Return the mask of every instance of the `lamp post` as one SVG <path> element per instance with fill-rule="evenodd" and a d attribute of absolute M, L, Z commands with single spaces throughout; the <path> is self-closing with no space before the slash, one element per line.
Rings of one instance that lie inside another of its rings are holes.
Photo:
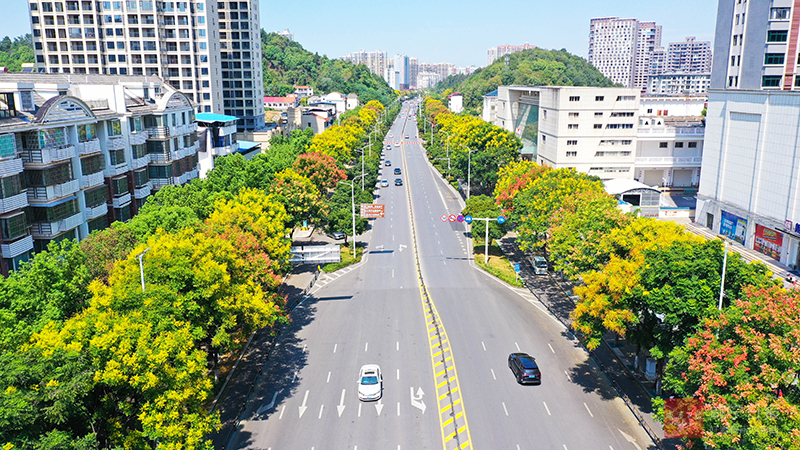
<path fill-rule="evenodd" d="M 140 274 L 142 289 L 143 293 L 145 290 L 145 282 L 143 268 L 143 257 L 145 253 L 149 250 L 150 250 L 150 246 L 143 251 L 137 255 L 137 257 L 139 261 L 140 270 Z"/>
<path fill-rule="evenodd" d="M 447 135 L 446 148 L 446 153 L 447 157 L 446 158 L 448 161 L 448 179 L 449 181 L 450 170 L 450 166 L 449 147 L 449 141 L 450 137 L 451 137 L 449 133 L 444 131 L 439 131 L 446 134 Z"/>
<path fill-rule="evenodd" d="M 468 157 L 468 179 L 467 194 L 466 198 L 468 199 L 470 198 L 471 186 L 471 154 L 472 152 L 477 150 L 478 149 L 472 150 L 471 150 L 466 146 L 462 144 L 459 143 L 459 145 L 467 149 Z"/>
<path fill-rule="evenodd" d="M 355 179 L 365 176 L 363 174 L 354 178 L 353 182 L 341 181 L 338 182 L 344 184 L 351 186 L 351 207 L 352 229 L 352 234 L 354 246 L 353 251 L 353 255 L 355 255 L 355 236 L 356 232 L 355 225 L 355 213 L 354 190 L 354 185 Z"/>
<path fill-rule="evenodd" d="M 364 186 L 365 168 L 364 164 L 365 158 L 364 151 L 364 147 L 362 147 L 361 150 L 356 150 L 356 151 L 361 153 L 362 169 L 362 173 L 360 176 L 362 180 L 362 187 L 361 185 L 362 190 L 364 190 Z"/>

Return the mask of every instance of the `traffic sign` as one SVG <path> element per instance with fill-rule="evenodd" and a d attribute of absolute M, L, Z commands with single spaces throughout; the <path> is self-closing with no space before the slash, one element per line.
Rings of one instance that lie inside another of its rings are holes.
<path fill-rule="evenodd" d="M 448 220 L 448 216 L 447 214 L 443 214 L 441 217 L 441 219 L 443 222 L 447 222 Z"/>
<path fill-rule="evenodd" d="M 520 265 L 521 264 L 518 263 L 514 264 L 514 268 L 515 272 L 520 272 L 521 270 Z"/>
<path fill-rule="evenodd" d="M 469 224 L 473 221 L 473 219 L 471 215 L 466 215 L 464 218 L 465 222 Z"/>
<path fill-rule="evenodd" d="M 457 221 L 460 223 L 464 221 L 465 219 L 463 215 L 459 214 L 457 217 Z"/>
<path fill-rule="evenodd" d="M 500 216 L 497 218 L 497 222 L 500 224 L 504 224 L 502 223 L 506 222 L 506 217 L 502 216 Z"/>
<path fill-rule="evenodd" d="M 451 214 L 448 218 L 449 222 L 456 222 L 456 216 Z"/>
<path fill-rule="evenodd" d="M 385 204 L 363 203 L 360 206 L 360 218 L 384 218 Z"/>

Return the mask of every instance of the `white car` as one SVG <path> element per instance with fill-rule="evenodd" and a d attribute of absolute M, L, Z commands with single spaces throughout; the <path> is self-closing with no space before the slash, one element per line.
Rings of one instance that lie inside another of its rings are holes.
<path fill-rule="evenodd" d="M 361 401 L 376 401 L 380 399 L 382 395 L 382 377 L 380 367 L 376 364 L 368 364 L 361 367 L 358 380 L 358 396 Z"/>
<path fill-rule="evenodd" d="M 381 186 L 384 187 L 388 187 L 389 185 L 389 184 L 388 180 L 385 180 L 385 179 L 381 181 Z"/>

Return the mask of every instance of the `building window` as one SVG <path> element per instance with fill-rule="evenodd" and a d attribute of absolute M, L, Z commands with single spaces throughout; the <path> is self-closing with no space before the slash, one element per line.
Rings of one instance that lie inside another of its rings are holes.
<path fill-rule="evenodd" d="M 762 76 L 762 87 L 778 87 L 780 86 L 781 76 L 779 75 L 764 75 L 766 76 Z"/>
<path fill-rule="evenodd" d="M 618 96 L 616 101 L 633 101 L 637 98 L 634 96 Z"/>
<path fill-rule="evenodd" d="M 790 15 L 791 8 L 785 7 L 774 7 L 770 9 L 770 20 L 788 20 Z"/>
<path fill-rule="evenodd" d="M 696 142 L 689 142 L 688 144 L 688 148 L 697 148 L 697 144 L 699 144 Z"/>
<path fill-rule="evenodd" d="M 633 117 L 635 113 L 631 112 L 612 112 L 610 115 L 610 117 Z"/>
<path fill-rule="evenodd" d="M 107 132 L 109 136 L 120 136 L 122 133 L 121 128 L 121 124 L 119 120 L 113 120 L 106 122 L 107 128 Z"/>
<path fill-rule="evenodd" d="M 579 117 L 579 113 L 577 112 L 570 112 L 569 111 L 568 116 L 572 118 L 576 118 Z"/>
<path fill-rule="evenodd" d="M 27 215 L 23 210 L 21 212 L 13 216 L 0 219 L 0 229 L 2 232 L 3 239 L 10 241 L 22 236 L 28 235 L 28 230 L 29 224 L 27 219 Z"/>
<path fill-rule="evenodd" d="M 569 99 L 570 102 L 580 101 L 580 96 L 570 96 Z"/>
<path fill-rule="evenodd" d="M 577 155 L 577 151 L 567 151 L 566 154 L 567 157 L 576 157 Z"/>
<path fill-rule="evenodd" d="M 595 112 L 594 115 L 594 117 L 603 117 L 603 112 Z"/>
<path fill-rule="evenodd" d="M 99 154 L 88 157 L 82 158 L 80 159 L 81 171 L 82 175 L 88 175 L 100 172 L 105 169 L 105 159 L 103 154 Z"/>
<path fill-rule="evenodd" d="M 683 148 L 683 142 L 675 142 L 674 147 L 677 148 Z"/>
<path fill-rule="evenodd" d="M 578 124 L 568 124 L 568 129 L 578 129 Z"/>
<path fill-rule="evenodd" d="M 604 96 L 596 96 L 595 99 L 595 101 L 602 101 L 604 100 Z"/>
<path fill-rule="evenodd" d="M 668 148 L 668 142 L 660 142 L 659 144 L 659 148 Z"/>
<path fill-rule="evenodd" d="M 593 127 L 595 129 L 602 129 L 602 124 L 594 124 Z"/>
<path fill-rule="evenodd" d="M 112 188 L 115 198 L 120 196 L 128 193 L 128 182 L 127 177 L 120 177 L 122 178 L 113 179 L 111 180 Z"/>
<path fill-rule="evenodd" d="M 788 38 L 788 30 L 769 30 L 767 37 L 767 42 L 787 42 Z"/>
<path fill-rule="evenodd" d="M 785 55 L 782 53 L 765 53 L 764 64 L 767 65 L 780 65 L 784 64 Z"/>
<path fill-rule="evenodd" d="M 125 163 L 125 153 L 123 148 L 118 150 L 109 150 L 109 154 L 112 166 L 114 166 Z"/>
<path fill-rule="evenodd" d="M 568 146 L 572 146 L 577 145 L 577 140 L 567 140 L 567 144 Z"/>

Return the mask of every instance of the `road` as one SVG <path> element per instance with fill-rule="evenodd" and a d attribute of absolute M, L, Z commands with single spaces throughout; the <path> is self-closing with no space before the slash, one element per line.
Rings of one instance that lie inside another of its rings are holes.
<path fill-rule="evenodd" d="M 428 164 L 408 112 L 407 102 L 391 130 L 392 140 L 405 142 L 383 153 L 393 164 L 381 169 L 390 186 L 379 188 L 377 202 L 386 204 L 386 218 L 374 220 L 368 255 L 358 267 L 317 289 L 293 312 L 291 325 L 285 328 L 244 412 L 239 430 L 233 437 L 229 448 L 288 449 L 436 449 L 447 448 L 506 449 L 645 449 L 652 443 L 585 353 L 559 322 L 547 314 L 529 292 L 508 287 L 472 266 L 465 225 L 441 221 L 442 214 L 456 214 L 462 209 L 457 198 Z M 522 350 L 535 356 L 544 374 L 542 386 L 518 386 L 505 363 L 509 353 Z M 384 394 L 380 402 L 359 402 L 356 379 L 361 364 L 378 363 L 383 370 Z M 394 186 L 396 166 L 401 168 L 404 186 Z M 418 266 L 427 290 L 420 290 Z M 423 302 L 425 291 L 434 305 Z"/>

